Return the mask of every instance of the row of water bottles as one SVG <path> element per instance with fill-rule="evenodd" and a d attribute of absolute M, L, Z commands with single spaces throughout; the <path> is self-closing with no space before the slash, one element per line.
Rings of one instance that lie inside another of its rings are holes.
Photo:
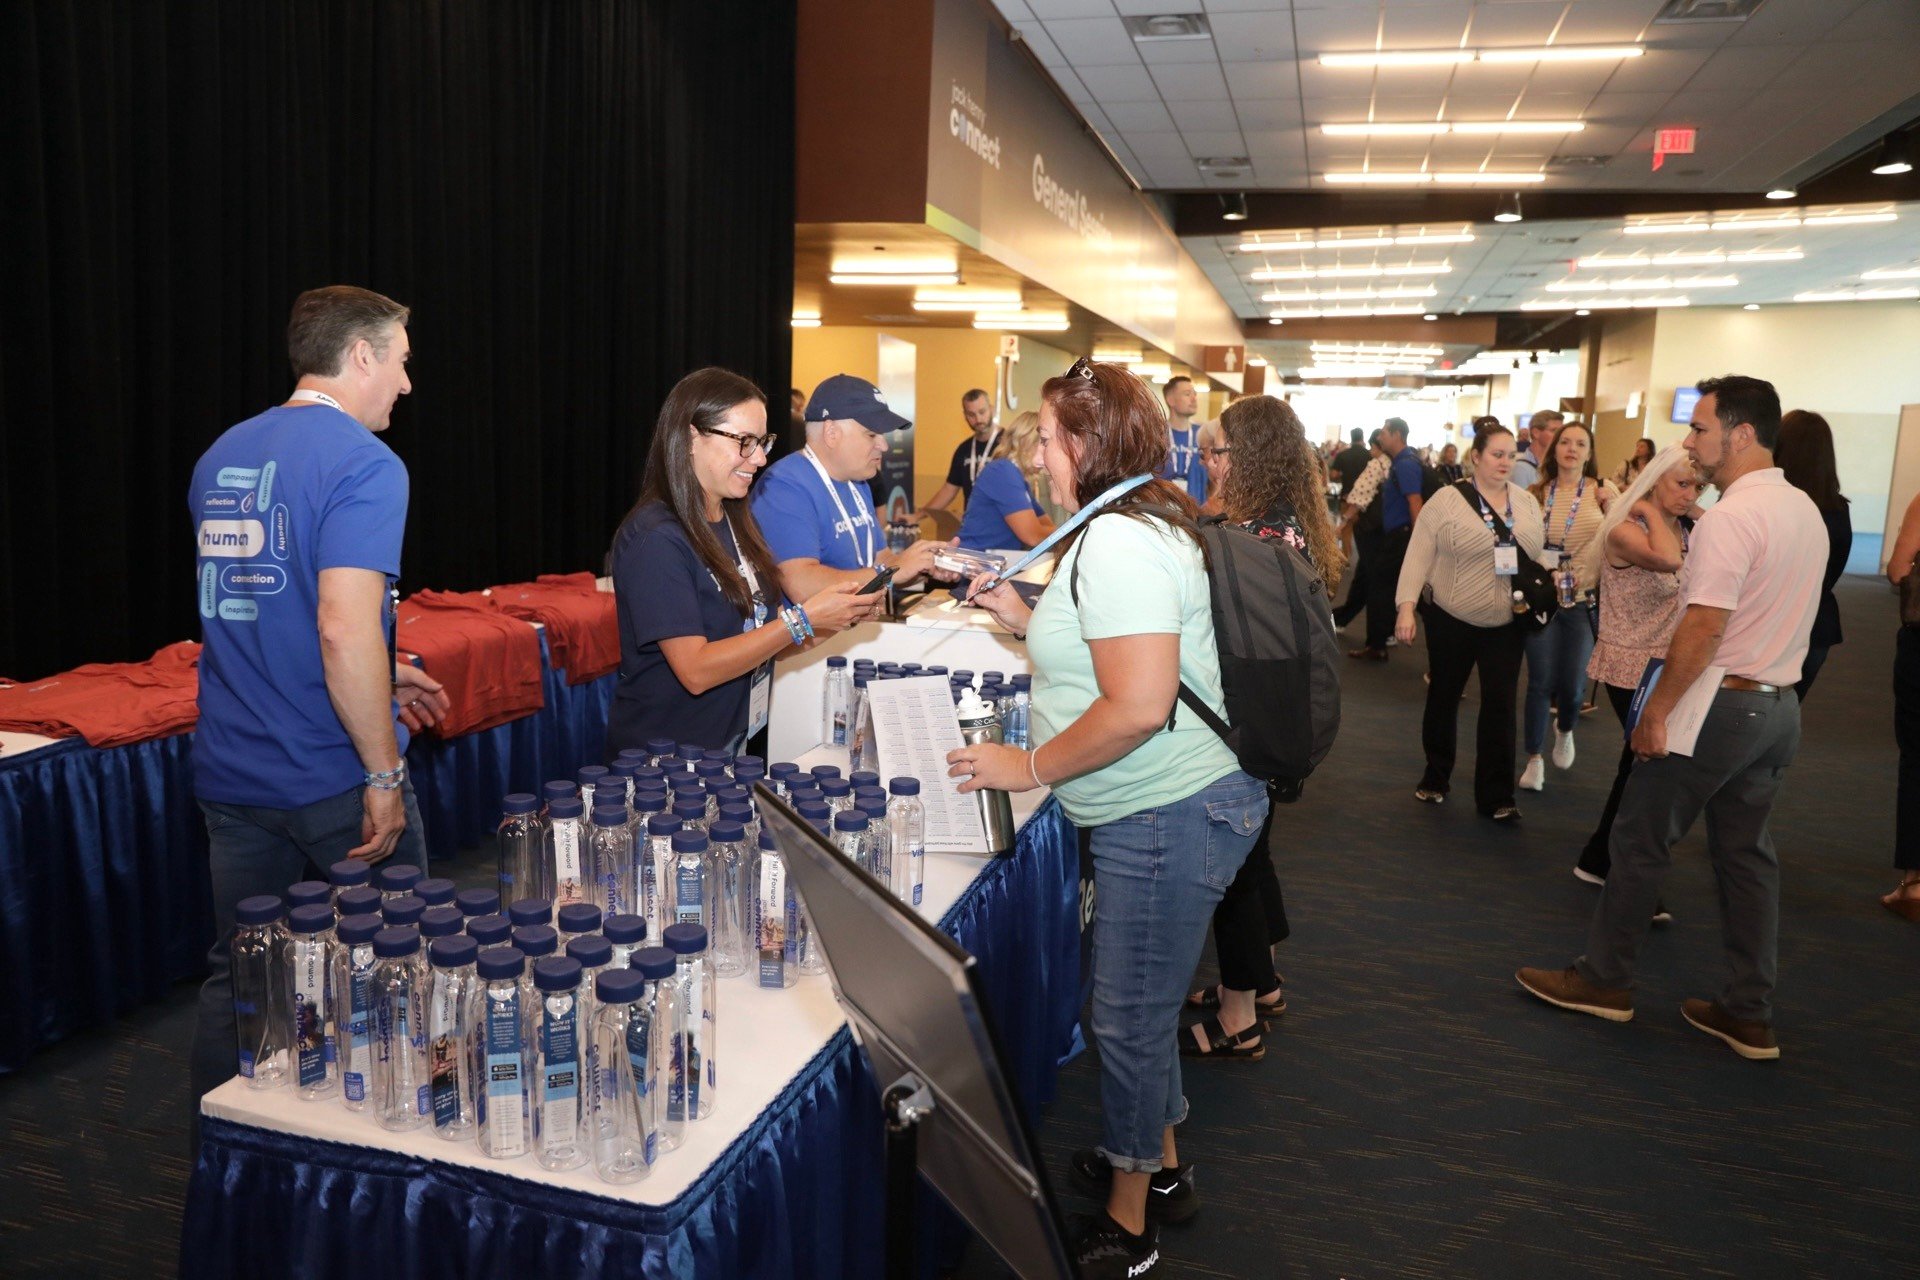
<path fill-rule="evenodd" d="M 973 687 L 995 708 L 1004 744 L 1025 748 L 1030 745 L 1031 675 L 1017 672 L 1010 677 L 998 671 L 953 670 L 944 666 L 880 661 L 829 656 L 823 689 L 822 742 L 848 748 L 852 767 L 859 769 L 877 768 L 877 750 L 873 738 L 866 694 L 873 681 L 926 676 L 946 676 L 953 699 L 957 704 L 964 688 Z"/>
<path fill-rule="evenodd" d="M 448 1141 L 474 1141 L 485 1155 L 506 1160 L 526 1155 L 556 1171 L 591 1163 L 606 1182 L 634 1182 L 683 1140 L 685 1125 L 711 1115 L 717 1088 L 717 989 L 706 929 L 696 924 L 672 924 L 650 948 L 645 922 L 632 914 L 605 917 L 591 904 L 568 904 L 558 912 L 546 901 L 522 900 L 502 916 L 492 891 L 470 890 L 451 902 L 427 906 L 414 890 L 437 897 L 444 882 L 420 880 L 415 868 L 385 868 L 378 888 L 365 886 L 367 863 L 349 860 L 334 868 L 333 883 L 309 882 L 239 903 L 231 955 L 241 1074 L 252 1088 L 291 1087 L 302 1100 L 339 1098 L 394 1132 L 428 1127 Z"/>

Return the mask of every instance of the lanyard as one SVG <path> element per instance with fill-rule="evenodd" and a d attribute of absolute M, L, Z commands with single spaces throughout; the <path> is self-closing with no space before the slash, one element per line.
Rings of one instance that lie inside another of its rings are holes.
<path fill-rule="evenodd" d="M 980 451 L 978 439 L 969 444 L 968 467 L 970 481 L 977 481 L 979 472 L 987 462 L 991 461 L 993 451 L 1001 430 L 995 426 L 985 444 L 984 452 Z"/>
<path fill-rule="evenodd" d="M 995 584 L 1009 580 L 1029 566 L 1064 537 L 1079 527 L 1106 506 L 1152 479 L 1151 474 L 1143 474 L 1122 481 L 1114 485 L 1087 504 L 1011 565 L 998 573 L 978 579 L 973 595 Z"/>
<path fill-rule="evenodd" d="M 334 398 L 327 394 L 317 390 L 305 388 L 297 388 L 289 396 L 290 400 L 311 402 L 324 404 L 344 412 L 343 406 Z"/>
<path fill-rule="evenodd" d="M 848 536 L 861 556 L 860 562 L 861 566 L 871 566 L 874 562 L 874 544 L 875 534 L 871 517 L 867 522 L 866 540 L 863 544 L 855 532 L 855 523 L 844 505 L 834 482 L 809 445 L 804 447 L 803 452 L 818 474 L 831 498 L 842 523 L 846 526 Z M 839 535 L 836 528 L 835 539 Z"/>
<path fill-rule="evenodd" d="M 745 555 L 740 540 L 731 523 L 730 514 L 724 517 L 736 560 L 736 565 L 749 587 L 750 596 L 753 602 L 753 618 L 747 629 L 756 628 L 765 622 L 767 614 L 766 606 L 759 582 L 749 560 Z"/>
<path fill-rule="evenodd" d="M 1564 551 L 1568 544 L 1583 495 L 1585 479 L 1584 474 L 1577 483 L 1575 497 L 1568 513 L 1562 540 L 1557 544 L 1547 544 Z M 1543 522 L 1550 528 L 1553 506 L 1558 487 L 1557 483 L 1547 494 L 1546 507 Z"/>
<path fill-rule="evenodd" d="M 1498 544 L 1499 535 L 1496 529 L 1491 507 L 1475 486 L 1474 497 L 1479 513 L 1489 532 L 1494 535 Z M 1511 486 L 1507 493 L 1507 504 L 1505 514 L 1505 522 L 1511 539 L 1513 527 L 1513 503 Z"/>

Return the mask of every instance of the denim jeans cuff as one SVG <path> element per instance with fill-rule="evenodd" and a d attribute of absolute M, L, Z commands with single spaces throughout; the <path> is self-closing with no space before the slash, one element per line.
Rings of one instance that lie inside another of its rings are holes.
<path fill-rule="evenodd" d="M 1184 1123 L 1189 1114 L 1189 1105 L 1187 1100 L 1183 1095 L 1179 1100 L 1174 1112 L 1165 1123 L 1169 1127 L 1176 1127 Z"/>
<path fill-rule="evenodd" d="M 1135 1173 L 1153 1173 L 1162 1169 L 1164 1162 L 1158 1154 L 1150 1158 L 1134 1158 L 1116 1154 L 1105 1148 L 1095 1148 L 1101 1156 L 1118 1172 Z"/>

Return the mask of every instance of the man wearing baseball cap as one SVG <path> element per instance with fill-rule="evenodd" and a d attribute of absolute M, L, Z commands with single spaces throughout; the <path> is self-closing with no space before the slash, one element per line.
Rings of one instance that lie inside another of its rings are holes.
<path fill-rule="evenodd" d="M 912 425 L 889 408 L 874 383 L 839 373 L 819 383 L 805 406 L 806 447 L 768 466 L 753 491 L 753 513 L 780 569 L 783 590 L 790 599 L 804 600 L 840 581 L 867 582 L 879 567 L 895 566 L 895 585 L 910 583 L 928 572 L 937 543 L 919 540 L 900 554 L 887 550 L 866 482 L 876 474 L 888 446 L 886 434 Z"/>

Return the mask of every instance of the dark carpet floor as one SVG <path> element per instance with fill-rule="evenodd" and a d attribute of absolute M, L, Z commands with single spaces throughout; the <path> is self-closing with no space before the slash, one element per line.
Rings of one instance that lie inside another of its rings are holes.
<path fill-rule="evenodd" d="M 1578 951 L 1595 893 L 1568 871 L 1610 781 L 1619 730 L 1604 707 L 1583 720 L 1577 764 L 1522 800 L 1526 820 L 1510 829 L 1476 819 L 1468 805 L 1418 806 L 1409 797 L 1419 771 L 1420 650 L 1347 672 L 1344 731 L 1334 754 L 1276 826 L 1275 850 L 1296 934 L 1281 948 L 1290 1004 L 1263 1063 L 1191 1063 L 1182 1154 L 1197 1165 L 1206 1208 L 1194 1223 L 1164 1233 L 1165 1275 L 1248 1277 L 1920 1276 L 1920 1028 L 1911 991 L 1920 979 L 1920 934 L 1874 901 L 1890 884 L 1894 764 L 1889 687 L 1895 602 L 1871 580 L 1848 579 L 1840 592 L 1850 640 L 1835 652 L 1806 708 L 1804 744 L 1774 815 L 1784 869 L 1778 1063 L 1748 1064 L 1679 1020 L 1679 1000 L 1715 991 L 1720 970 L 1713 884 L 1699 831 L 1680 848 L 1665 897 L 1677 919 L 1645 947 L 1635 1022 L 1619 1026 L 1550 1009 L 1519 993 L 1510 974 L 1520 964 L 1564 964 Z M 193 990 L 183 986 L 170 1002 L 44 1053 L 0 1085 L 0 1275 L 158 1276 L 171 1274 L 185 1174 L 185 1085 Z M 1060 1190 L 1066 1153 L 1098 1139 L 1097 1063 L 1092 1052 L 1068 1067 L 1039 1136 Z M 996 1276 L 998 1265 L 976 1247 L 963 1274 Z M 455 876 L 484 876 L 484 860 L 469 855 Z M 1471 771 L 1471 730 L 1465 732 L 1460 773 Z"/>

